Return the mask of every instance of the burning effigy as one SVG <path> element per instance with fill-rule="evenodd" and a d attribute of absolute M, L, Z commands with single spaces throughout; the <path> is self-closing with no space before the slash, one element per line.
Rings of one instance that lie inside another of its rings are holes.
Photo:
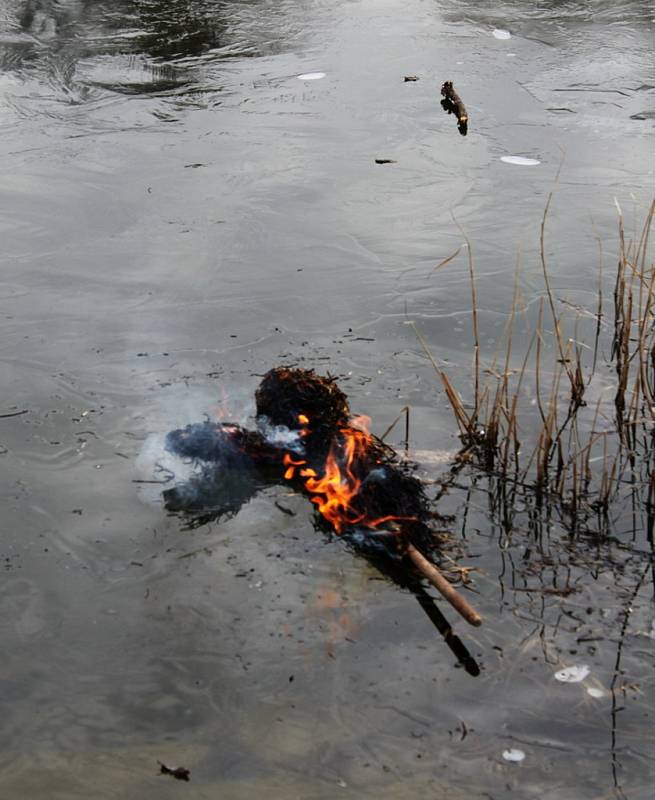
<path fill-rule="evenodd" d="M 422 583 L 427 579 L 471 625 L 479 625 L 482 619 L 438 569 L 440 538 L 430 527 L 431 513 L 423 485 L 392 448 L 368 431 L 368 418 L 352 416 L 347 398 L 333 377 L 318 376 L 313 370 L 279 367 L 266 373 L 256 391 L 256 427 L 253 431 L 237 424 L 205 420 L 168 433 L 165 447 L 174 454 L 200 465 L 200 470 L 186 483 L 164 491 L 164 500 L 168 510 L 197 513 L 200 521 L 232 515 L 258 490 L 275 482 L 288 485 L 305 495 L 315 505 L 317 526 L 338 536 L 398 584 L 411 591 L 469 673 L 478 674 L 478 666 L 449 625 Z"/>

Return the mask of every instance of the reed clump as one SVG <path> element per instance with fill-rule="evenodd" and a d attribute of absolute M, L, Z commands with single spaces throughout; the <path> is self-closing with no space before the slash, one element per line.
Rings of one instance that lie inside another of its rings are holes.
<path fill-rule="evenodd" d="M 625 495 L 625 486 L 641 492 L 644 505 L 655 510 L 655 264 L 649 261 L 649 238 L 655 212 L 655 201 L 650 205 L 639 234 L 628 240 L 620 208 L 618 257 L 612 300 L 603 298 L 602 263 L 596 307 L 569 313 L 569 304 L 554 296 L 545 255 L 544 239 L 550 196 L 541 223 L 540 250 L 544 289 L 528 339 L 521 334 L 521 351 L 514 337 L 520 308 L 517 273 L 508 321 L 500 344 L 487 365 L 481 360 L 475 276 L 469 243 L 469 275 L 471 283 L 474 346 L 472 400 L 465 403 L 447 373 L 436 361 L 420 333 L 414 329 L 441 382 L 459 430 L 462 443 L 459 458 L 501 479 L 504 485 L 530 490 L 537 508 L 555 503 L 564 513 L 572 530 L 593 515 L 599 522 L 598 529 L 607 531 L 613 502 Z"/>

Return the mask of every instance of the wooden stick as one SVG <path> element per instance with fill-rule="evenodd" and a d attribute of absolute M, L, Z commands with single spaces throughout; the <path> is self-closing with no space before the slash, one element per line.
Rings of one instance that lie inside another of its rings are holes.
<path fill-rule="evenodd" d="M 473 626 L 480 626 L 482 621 L 481 617 L 478 613 L 470 604 L 453 586 L 443 575 L 439 569 L 432 563 L 416 548 L 410 543 L 407 547 L 406 553 L 420 573 L 430 582 L 467 622 Z"/>
<path fill-rule="evenodd" d="M 441 94 L 453 105 L 453 111 L 456 115 L 459 123 L 463 124 L 468 122 L 468 115 L 463 102 L 455 90 L 451 81 L 445 81 L 441 88 Z"/>
<path fill-rule="evenodd" d="M 468 122 L 468 114 L 463 102 L 455 90 L 451 81 L 445 81 L 441 88 L 441 95 L 445 98 L 442 102 L 443 108 L 457 117 L 458 123 L 458 127 L 461 133 L 466 133 Z"/>
<path fill-rule="evenodd" d="M 470 676 L 477 677 L 480 673 L 480 667 L 461 640 L 454 631 L 438 607 L 435 599 L 420 585 L 410 589 L 430 620 L 441 634 L 446 644 Z"/>

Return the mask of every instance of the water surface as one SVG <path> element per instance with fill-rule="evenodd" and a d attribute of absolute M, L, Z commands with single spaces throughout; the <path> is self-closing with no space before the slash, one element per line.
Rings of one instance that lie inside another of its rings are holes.
<path fill-rule="evenodd" d="M 465 253 L 435 274 L 434 267 L 469 238 L 476 263 L 483 344 L 492 350 L 505 320 L 519 257 L 522 292 L 529 307 L 544 290 L 537 254 L 542 208 L 555 190 L 547 227 L 547 256 L 557 297 L 593 306 L 598 281 L 598 237 L 609 268 L 616 252 L 616 205 L 635 220 L 653 195 L 653 3 L 502 2 L 489 11 L 467 2 L 275 2 L 30 0 L 0 3 L 1 331 L 2 413 L 28 412 L 0 419 L 0 464 L 4 513 L 0 599 L 4 656 L 0 669 L 3 726 L 0 777 L 8 795 L 27 798 L 202 797 L 363 797 L 544 798 L 651 797 L 653 610 L 643 527 L 626 514 L 610 542 L 571 541 L 557 521 L 536 531 L 519 497 L 508 525 L 485 479 L 458 481 L 440 505 L 463 548 L 461 563 L 477 567 L 474 599 L 486 619 L 481 630 L 457 628 L 484 669 L 477 680 L 464 674 L 413 601 L 342 547 L 316 534 L 306 500 L 263 491 L 232 520 L 186 531 L 183 519 L 166 515 L 152 477 L 162 433 L 208 414 L 247 418 L 259 374 L 282 362 L 338 374 L 355 410 L 369 413 L 380 433 L 406 404 L 412 405 L 412 447 L 435 452 L 457 448 L 456 427 L 409 319 L 466 388 L 471 359 L 470 294 Z M 452 79 L 470 111 L 469 134 L 463 138 L 439 104 L 439 85 Z M 156 774 L 159 761 L 192 769 L 189 785 Z M 581 683 L 559 683 L 555 672 L 582 663 L 591 671 Z M 506 164 L 502 155 L 535 159 L 538 166 Z M 526 753 L 520 764 L 502 758 L 512 748 Z M 432 464 L 422 474 L 434 479 L 445 467 Z"/>

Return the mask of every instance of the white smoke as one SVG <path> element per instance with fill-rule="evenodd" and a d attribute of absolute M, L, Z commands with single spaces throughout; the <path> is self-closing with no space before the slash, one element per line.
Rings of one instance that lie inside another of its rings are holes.
<path fill-rule="evenodd" d="M 163 490 L 177 484 L 185 483 L 199 470 L 198 466 L 168 451 L 165 446 L 167 433 L 153 433 L 147 437 L 135 462 L 135 477 L 138 487 L 138 494 L 141 500 L 149 505 L 160 505 L 162 501 L 161 496 Z"/>
<path fill-rule="evenodd" d="M 275 447 L 282 449 L 290 450 L 298 454 L 304 454 L 304 443 L 300 431 L 296 430 L 292 430 L 285 426 L 281 425 L 272 425 L 267 417 L 262 415 L 257 418 L 257 426 L 259 431 L 264 437 L 268 443 Z"/>

